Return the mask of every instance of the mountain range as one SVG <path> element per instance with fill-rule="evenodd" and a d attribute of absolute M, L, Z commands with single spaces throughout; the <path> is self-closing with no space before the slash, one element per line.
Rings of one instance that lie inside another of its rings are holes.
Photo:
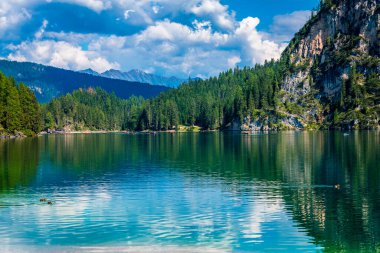
<path fill-rule="evenodd" d="M 173 76 L 171 77 L 165 77 L 148 73 L 137 69 L 134 69 L 127 72 L 123 72 L 115 69 L 111 69 L 102 73 L 99 73 L 91 69 L 87 69 L 79 72 L 97 76 L 99 76 L 114 79 L 124 80 L 133 82 L 146 83 L 153 85 L 159 85 L 168 87 L 175 88 L 184 83 L 188 81 L 187 79 L 181 79 Z"/>
<path fill-rule="evenodd" d="M 73 91 L 80 88 L 99 87 L 109 92 L 113 92 L 118 96 L 122 98 L 128 98 L 133 95 L 148 98 L 155 96 L 164 91 L 170 89 L 167 87 L 133 81 L 121 80 L 104 76 L 101 76 L 91 72 L 83 73 L 32 63 L 26 62 L 19 62 L 4 60 L 0 60 L 0 71 L 8 76 L 12 76 L 18 83 L 22 82 L 34 91 L 38 100 L 43 103 L 47 102 L 56 97 Z"/>

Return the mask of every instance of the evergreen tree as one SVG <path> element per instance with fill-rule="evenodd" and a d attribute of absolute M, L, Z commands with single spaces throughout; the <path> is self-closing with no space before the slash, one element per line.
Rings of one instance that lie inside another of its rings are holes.
<path fill-rule="evenodd" d="M 21 130 L 22 126 L 21 122 L 22 110 L 17 86 L 14 79 L 7 79 L 5 83 L 6 94 L 5 101 L 5 107 L 4 105 L 5 113 L 5 122 L 4 127 L 10 131 L 12 132 L 17 130 Z"/>
<path fill-rule="evenodd" d="M 0 129 L 2 129 L 5 125 L 5 121 L 6 97 L 6 83 L 7 81 L 5 76 L 0 72 Z"/>
<path fill-rule="evenodd" d="M 19 87 L 19 95 L 21 107 L 22 108 L 21 127 L 22 129 L 31 131 L 35 133 L 39 132 L 41 127 L 41 120 L 40 107 L 38 103 L 34 93 L 22 83 L 21 83 Z"/>

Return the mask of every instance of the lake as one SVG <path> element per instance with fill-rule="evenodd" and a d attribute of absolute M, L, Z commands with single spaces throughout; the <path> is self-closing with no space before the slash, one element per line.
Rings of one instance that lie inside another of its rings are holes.
<path fill-rule="evenodd" d="M 229 133 L 176 134 L 166 133 L 155 135 L 96 134 L 54 135 L 0 142 L 0 244 L 3 252 L 17 252 L 22 251 L 39 252 L 60 251 L 115 252 L 274 252 L 375 252 L 380 250 L 380 131 L 348 132 L 321 132 L 285 132 L 270 134 L 244 135 Z M 53 203 L 40 202 L 41 197 Z"/>

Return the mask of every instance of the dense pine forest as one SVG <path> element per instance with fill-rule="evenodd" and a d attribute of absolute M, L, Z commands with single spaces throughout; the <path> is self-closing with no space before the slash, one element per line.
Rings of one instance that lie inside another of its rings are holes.
<path fill-rule="evenodd" d="M 221 73 L 218 77 L 214 77 L 207 80 L 200 80 L 192 81 L 181 86 L 177 89 L 160 94 L 157 98 L 147 101 L 139 118 L 138 126 L 142 130 L 146 129 L 163 130 L 174 128 L 178 124 L 187 126 L 196 125 L 206 129 L 223 129 L 227 127 L 234 121 L 238 121 L 242 122 L 247 115 L 259 115 L 268 111 L 274 111 L 279 103 L 278 97 L 281 79 L 282 79 L 282 71 L 279 63 L 272 61 L 262 65 L 258 65 L 253 68 L 236 69 Z"/>
<path fill-rule="evenodd" d="M 33 135 L 37 133 L 41 130 L 42 125 L 40 109 L 40 105 L 38 103 L 34 93 L 22 83 L 17 85 L 13 78 L 8 78 L 0 72 L 0 135 L 18 134 L 21 135 Z"/>
<path fill-rule="evenodd" d="M 378 122 L 378 113 L 380 98 L 380 81 L 378 76 L 373 74 L 366 78 L 353 68 L 350 74 L 345 81 L 339 99 L 328 101 L 324 104 L 310 94 L 302 99 L 302 103 L 283 99 L 287 96 L 281 89 L 281 81 L 286 70 L 286 64 L 279 62 L 272 61 L 252 68 L 247 68 L 230 70 L 207 80 L 195 80 L 174 89 L 161 93 L 158 97 L 147 100 L 141 97 L 132 97 L 128 99 L 122 99 L 99 88 L 80 89 L 57 98 L 46 104 L 39 105 L 32 91 L 23 84 L 17 85 L 12 78 L 8 78 L 1 74 L 0 93 L 1 102 L 0 121 L 1 131 L 11 133 L 20 131 L 27 135 L 33 135 L 43 129 L 55 129 L 71 131 L 80 130 L 178 130 L 180 125 L 189 126 L 198 126 L 205 130 L 228 129 L 234 121 L 242 126 L 248 119 L 258 119 L 264 122 L 269 128 L 278 130 L 292 128 L 283 120 L 295 116 L 299 118 L 311 108 L 320 108 L 320 123 L 311 122 L 308 128 L 339 128 L 347 121 L 361 121 L 366 122 L 373 117 L 374 122 Z"/>
<path fill-rule="evenodd" d="M 90 88 L 86 89 L 80 89 L 61 97 L 52 100 L 50 103 L 42 105 L 43 119 L 44 125 L 46 129 L 84 130 L 125 130 L 129 129 L 133 130 L 137 128 L 138 117 L 142 110 L 144 99 L 141 97 L 132 97 L 127 100 L 122 99 L 113 94 L 108 93 L 100 88 Z"/>
<path fill-rule="evenodd" d="M 53 100 L 49 103 L 42 106 L 44 126 L 51 129 L 57 128 L 62 129 L 67 127 L 71 130 L 93 129 L 104 130 L 165 130 L 178 129 L 179 125 L 192 126 L 196 125 L 206 130 L 226 128 L 233 120 L 242 121 L 246 115 L 250 114 L 254 115 L 274 110 L 279 102 L 277 97 L 281 78 L 281 71 L 278 63 L 273 61 L 260 66 L 249 68 L 230 70 L 207 80 L 195 80 L 183 85 L 178 88 L 162 93 L 154 99 L 145 100 L 141 97 L 132 97 L 126 101 L 99 88 L 85 90 L 81 89 Z"/>
<path fill-rule="evenodd" d="M 205 130 L 226 129 L 230 127 L 232 122 L 243 124 L 249 119 L 255 118 L 264 121 L 268 128 L 278 130 L 292 128 L 292 125 L 286 125 L 285 119 L 295 117 L 310 123 L 305 128 L 319 129 L 340 128 L 348 122 L 360 121 L 359 128 L 374 128 L 378 122 L 380 95 L 380 80 L 377 75 L 373 74 L 366 78 L 356 72 L 354 67 L 344 83 L 339 99 L 323 103 L 310 94 L 304 97 L 298 102 L 284 101 L 286 94 L 280 90 L 280 86 L 285 65 L 278 62 L 271 61 L 253 68 L 236 69 L 225 72 L 216 77 L 205 80 L 192 81 L 175 89 L 162 93 L 154 99 L 146 100 L 140 97 L 132 97 L 127 100 L 123 100 L 99 88 L 83 90 L 78 90 L 71 94 L 55 99 L 48 104 L 43 106 L 44 121 L 47 128 L 61 128 L 68 127 L 72 130 L 88 129 L 111 130 L 177 130 L 179 125 L 192 126 L 198 126 Z M 321 111 L 316 115 L 320 121 L 316 123 L 314 115 L 309 115 L 310 110 L 317 110 Z M 375 122 L 373 126 L 366 125 L 370 119 Z M 304 119 L 302 114 L 307 114 L 311 119 Z"/>

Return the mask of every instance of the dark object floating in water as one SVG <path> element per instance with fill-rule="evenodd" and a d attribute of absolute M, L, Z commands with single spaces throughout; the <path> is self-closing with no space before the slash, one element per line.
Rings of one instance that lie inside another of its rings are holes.
<path fill-rule="evenodd" d="M 334 184 L 334 188 L 339 190 L 340 188 L 340 184 L 336 184 L 335 186 Z"/>
<path fill-rule="evenodd" d="M 43 202 L 48 204 L 49 205 L 53 205 L 53 201 L 49 200 L 45 198 L 40 198 L 40 202 Z"/>

